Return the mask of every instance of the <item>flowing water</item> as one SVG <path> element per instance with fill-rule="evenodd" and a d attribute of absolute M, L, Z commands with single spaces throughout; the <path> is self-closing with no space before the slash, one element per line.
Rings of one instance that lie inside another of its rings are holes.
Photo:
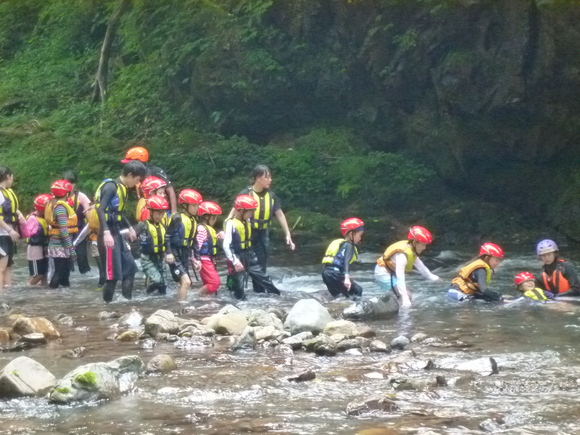
<path fill-rule="evenodd" d="M 95 288 L 96 276 L 73 275 L 73 288 L 62 290 L 31 289 L 20 285 L 2 295 L 15 313 L 52 318 L 61 313 L 74 317 L 75 326 L 58 326 L 63 340 L 20 353 L 0 352 L 0 367 L 21 354 L 39 361 L 59 378 L 77 366 L 91 362 L 108 361 L 123 355 L 138 355 L 146 362 L 156 354 L 167 353 L 175 359 L 179 369 L 167 375 L 148 375 L 139 379 L 133 392 L 115 400 L 70 406 L 49 405 L 43 397 L 0 401 L 0 434 L 226 434 L 249 433 L 311 434 L 458 434 L 481 433 L 480 423 L 491 418 L 505 434 L 579 434 L 580 357 L 576 344 L 580 336 L 579 305 L 572 301 L 539 306 L 515 304 L 458 303 L 446 300 L 445 290 L 457 267 L 470 257 L 449 250 L 424 260 L 444 281 L 428 282 L 412 274 L 408 280 L 415 299 L 411 312 L 390 320 L 367 322 L 377 332 L 378 338 L 388 342 L 398 334 L 412 335 L 421 332 L 441 341 L 433 344 L 411 344 L 412 352 L 341 354 L 335 357 L 320 357 L 297 350 L 293 355 L 274 349 L 232 352 L 223 346 L 182 350 L 169 343 L 159 343 L 152 349 L 141 349 L 138 344 L 113 341 L 116 320 L 98 320 L 99 311 L 114 310 L 124 313 L 135 307 L 146 317 L 159 308 L 181 313 L 184 307 L 171 297 L 147 297 L 141 292 L 142 278 L 137 279 L 135 299 L 129 302 L 118 300 L 106 307 Z M 299 299 L 312 296 L 326 304 L 333 315 L 339 315 L 346 302 L 330 301 L 319 274 L 318 256 L 280 252 L 272 260 L 271 273 L 284 294 L 277 298 L 248 293 L 248 302 L 236 303 L 224 289 L 217 298 L 192 298 L 190 305 L 198 309 L 181 317 L 204 318 L 230 302 L 242 308 L 281 306 L 288 310 Z M 491 376 L 474 375 L 458 385 L 435 386 L 436 375 L 451 380 L 467 373 L 441 369 L 441 365 L 473 360 L 492 356 L 499 365 L 499 374 Z M 348 402 L 385 393 L 397 401 L 399 412 L 363 417 L 348 417 L 345 412 Z M 498 289 L 515 295 L 511 282 L 515 273 L 524 270 L 539 271 L 540 264 L 532 257 L 521 255 L 503 261 L 494 281 Z M 373 263 L 378 254 L 365 253 L 353 276 L 364 286 L 366 296 L 379 293 L 372 280 Z M 392 380 L 403 375 L 426 385 L 418 391 L 394 391 Z M 303 383 L 288 383 L 287 376 L 306 369 L 314 369 L 317 380 Z M 79 346 L 88 348 L 82 359 L 63 358 L 65 351 Z M 25 282 L 27 271 L 22 261 L 15 267 L 15 282 Z M 1 317 L 0 326 L 10 327 L 7 313 Z M 434 370 L 424 369 L 429 359 L 435 362 Z"/>

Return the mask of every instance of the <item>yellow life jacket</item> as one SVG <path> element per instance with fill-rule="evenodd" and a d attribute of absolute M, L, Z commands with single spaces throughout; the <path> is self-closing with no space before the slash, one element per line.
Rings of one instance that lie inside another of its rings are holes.
<path fill-rule="evenodd" d="M 239 253 L 248 249 L 252 246 L 251 240 L 252 230 L 252 226 L 246 221 L 242 221 L 236 218 L 229 218 L 231 219 L 226 219 L 226 222 L 231 220 L 234 226 L 234 231 L 232 235 L 232 239 L 231 248 L 235 253 Z"/>
<path fill-rule="evenodd" d="M 344 268 L 344 258 L 345 244 L 348 243 L 346 239 L 336 239 L 330 243 L 326 251 L 322 261 L 322 264 L 332 265 L 342 271 Z M 351 265 L 358 257 L 358 248 L 354 245 L 353 255 L 350 261 Z"/>
<path fill-rule="evenodd" d="M 249 189 L 251 190 L 251 194 L 258 202 L 258 207 L 255 211 L 253 216 L 252 223 L 254 229 L 266 229 L 269 227 L 271 219 L 271 213 L 273 206 L 273 199 L 271 195 L 268 191 L 263 196 L 259 196 L 253 189 Z"/>
<path fill-rule="evenodd" d="M 112 179 L 105 179 L 98 187 L 96 191 L 94 200 L 95 204 L 95 209 L 99 208 L 100 204 L 100 196 L 102 187 L 109 182 L 113 182 L 116 187 L 116 195 L 106 207 L 105 210 L 105 218 L 107 222 L 121 222 L 123 217 L 122 213 L 127 203 L 128 193 L 127 187 L 123 183 L 118 183 Z"/>
<path fill-rule="evenodd" d="M 171 236 L 171 245 L 176 247 L 178 246 L 191 248 L 193 245 L 193 241 L 196 235 L 197 231 L 197 222 L 194 216 L 190 216 L 182 212 L 174 214 L 179 216 L 181 220 L 181 224 L 177 230 Z M 173 220 L 173 215 L 170 221 Z M 170 222 L 169 226 L 172 224 Z"/>
<path fill-rule="evenodd" d="M 58 205 L 64 206 L 67 212 L 68 218 L 67 223 L 68 233 L 73 234 L 78 232 L 78 218 L 75 211 L 66 201 L 62 200 L 56 200 L 52 199 L 47 205 L 45 209 L 45 217 L 46 221 L 51 228 L 49 231 L 49 235 L 53 236 L 58 236 L 61 234 L 58 222 L 55 220 L 54 213 L 54 209 Z"/>
<path fill-rule="evenodd" d="M 0 188 L 0 192 L 4 195 L 4 202 L 0 206 L 0 218 L 4 220 L 7 223 L 16 224 L 18 220 L 17 212 L 19 208 L 19 202 L 14 192 L 11 188 Z"/>
<path fill-rule="evenodd" d="M 538 288 L 534 288 L 533 290 L 529 290 L 523 293 L 523 296 L 537 301 L 545 301 L 550 299 L 545 295 L 545 294 L 543 290 Z"/>
<path fill-rule="evenodd" d="M 208 232 L 208 236 L 200 248 L 199 254 L 209 256 L 217 256 L 217 235 L 215 229 L 211 225 L 207 224 L 202 224 Z"/>
<path fill-rule="evenodd" d="M 48 242 L 47 235 L 48 237 L 49 231 L 48 224 L 44 217 L 38 215 L 36 211 L 30 215 L 26 217 L 27 222 L 31 215 L 35 216 L 39 224 L 39 227 L 35 234 L 32 235 L 28 238 L 26 240 L 27 243 L 32 246 L 45 246 Z"/>
<path fill-rule="evenodd" d="M 457 285 L 461 291 L 467 294 L 475 294 L 479 292 L 479 288 L 478 284 L 472 281 L 470 277 L 471 275 L 476 269 L 483 268 L 486 270 L 486 284 L 489 285 L 493 274 L 493 271 L 487 263 L 481 259 L 477 259 L 463 267 L 459 272 L 459 276 L 454 279 L 452 283 Z"/>
<path fill-rule="evenodd" d="M 156 254 L 165 252 L 166 248 L 165 243 L 166 227 L 161 223 L 157 224 L 148 220 L 144 222 L 146 222 L 147 226 L 147 232 L 148 234 L 146 238 L 141 240 L 142 252 L 146 254 Z"/>
<path fill-rule="evenodd" d="M 409 241 L 405 240 L 394 243 L 389 246 L 385 251 L 382 257 L 377 260 L 378 265 L 387 269 L 392 273 L 396 273 L 396 266 L 394 262 L 391 258 L 395 253 L 401 252 L 405 254 L 407 258 L 407 262 L 405 272 L 410 272 L 413 268 L 417 256 Z"/>
<path fill-rule="evenodd" d="M 150 218 L 150 212 L 147 206 L 146 199 L 142 198 L 139 198 L 136 208 L 136 220 L 139 222 L 146 220 Z M 162 218 L 161 223 L 167 227 L 169 226 L 170 217 L 166 212 Z"/>

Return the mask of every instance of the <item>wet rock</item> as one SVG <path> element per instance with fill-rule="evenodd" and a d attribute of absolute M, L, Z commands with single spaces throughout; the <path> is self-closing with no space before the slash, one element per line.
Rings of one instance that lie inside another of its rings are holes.
<path fill-rule="evenodd" d="M 323 333 L 329 336 L 332 336 L 336 334 L 340 334 L 344 335 L 348 338 L 353 338 L 359 335 L 357 325 L 353 322 L 346 320 L 336 320 L 328 323 L 324 329 Z"/>
<path fill-rule="evenodd" d="M 3 351 L 12 352 L 16 352 L 28 350 L 32 348 L 38 346 L 35 344 L 33 344 L 29 342 L 19 341 L 19 340 L 15 342 L 8 345 L 8 347 L 2 349 Z"/>
<path fill-rule="evenodd" d="M 43 366 L 34 360 L 27 357 L 18 357 L 7 364 L 0 373 L 0 397 L 13 397 L 43 395 L 53 387 L 56 383 L 56 378 Z"/>
<path fill-rule="evenodd" d="M 371 342 L 369 347 L 371 352 L 380 352 L 387 353 L 391 352 L 391 350 L 389 346 L 385 343 L 379 340 L 376 339 L 372 341 Z"/>
<path fill-rule="evenodd" d="M 336 355 L 337 351 L 337 346 L 328 336 L 324 334 L 319 334 L 319 335 L 309 340 L 304 341 L 302 344 L 304 348 L 308 351 L 313 352 L 319 355 L 324 356 L 332 356 Z"/>
<path fill-rule="evenodd" d="M 278 331 L 278 335 L 274 338 L 279 342 L 282 342 L 283 340 L 288 338 L 292 336 L 291 335 L 289 331 L 288 331 L 282 330 L 284 331 Z"/>
<path fill-rule="evenodd" d="M 86 349 L 85 347 L 77 347 L 71 350 L 68 350 L 64 353 L 63 357 L 71 359 L 81 358 L 85 355 Z"/>
<path fill-rule="evenodd" d="M 240 312 L 232 312 L 219 317 L 216 322 L 213 328 L 217 334 L 224 335 L 238 335 L 242 334 L 244 330 L 248 327 L 248 323 L 245 315 Z"/>
<path fill-rule="evenodd" d="M 147 339 L 141 340 L 139 343 L 139 347 L 143 349 L 152 349 L 156 346 L 156 342 L 154 339 L 148 338 Z"/>
<path fill-rule="evenodd" d="M 354 349 L 355 348 L 351 349 L 347 349 L 344 353 L 352 356 L 361 356 L 364 354 L 358 349 Z"/>
<path fill-rule="evenodd" d="M 411 342 L 418 342 L 416 343 L 422 342 L 427 339 L 427 335 L 423 333 L 415 333 L 411 338 Z"/>
<path fill-rule="evenodd" d="M 503 423 L 502 422 L 498 422 L 496 418 L 490 418 L 480 423 L 480 428 L 486 432 L 488 432 L 495 433 L 504 431 L 506 429 Z"/>
<path fill-rule="evenodd" d="M 337 344 L 338 344 L 343 341 L 348 339 L 349 338 L 347 335 L 343 334 L 332 334 L 334 335 L 330 335 L 331 340 L 332 340 Z"/>
<path fill-rule="evenodd" d="M 315 334 L 323 331 L 327 324 L 333 321 L 327 309 L 314 299 L 304 299 L 297 302 L 292 308 L 288 314 L 284 324 L 284 328 L 289 330 L 294 335 L 301 332 L 309 331 Z"/>
<path fill-rule="evenodd" d="M 168 355 L 164 354 L 160 354 L 151 359 L 147 365 L 146 372 L 151 373 L 157 372 L 162 373 L 168 373 L 178 368 L 177 367 L 172 357 Z"/>
<path fill-rule="evenodd" d="M 248 317 L 248 326 L 257 326 L 266 327 L 271 326 L 279 330 L 283 330 L 283 324 L 281 320 L 275 315 L 265 311 L 265 310 L 256 309 L 249 312 Z"/>
<path fill-rule="evenodd" d="M 139 338 L 142 332 L 134 330 L 129 330 L 123 332 L 116 337 L 116 340 L 124 342 L 134 342 L 138 341 Z"/>
<path fill-rule="evenodd" d="M 159 333 L 154 336 L 155 340 L 158 342 L 166 342 L 170 334 L 165 332 L 163 333 Z"/>
<path fill-rule="evenodd" d="M 286 313 L 283 308 L 279 307 L 271 307 L 267 309 L 267 311 L 268 313 L 273 315 L 283 322 L 285 320 L 286 314 Z"/>
<path fill-rule="evenodd" d="M 365 319 L 387 319 L 397 314 L 399 309 L 398 303 L 394 298 L 389 295 L 384 295 L 380 297 L 373 297 L 369 299 L 363 299 L 354 303 L 343 311 L 343 317 L 346 319 L 360 320 Z"/>
<path fill-rule="evenodd" d="M 410 344 L 410 339 L 405 336 L 399 336 L 397 337 L 391 341 L 391 344 L 390 344 L 393 349 L 403 350 L 406 346 Z"/>
<path fill-rule="evenodd" d="M 88 332 L 90 328 L 87 326 L 79 326 L 74 328 L 74 331 L 81 332 Z"/>
<path fill-rule="evenodd" d="M 387 413 L 395 413 L 400 410 L 396 403 L 392 400 L 385 397 L 377 396 L 362 400 L 356 400 L 348 404 L 346 411 L 347 415 L 352 416 L 359 416 L 368 414 Z"/>
<path fill-rule="evenodd" d="M 247 326 L 239 337 L 231 347 L 231 350 L 254 349 L 256 344 L 256 338 L 254 332 L 254 328 Z"/>
<path fill-rule="evenodd" d="M 77 401 L 91 401 L 112 398 L 131 389 L 134 383 L 144 368 L 144 362 L 137 356 L 125 356 L 107 363 L 93 363 L 78 367 L 66 375 L 51 391 L 49 397 L 49 402 L 65 404 Z"/>
<path fill-rule="evenodd" d="M 12 309 L 10 305 L 6 303 L 2 302 L 4 303 L 0 303 L 0 312 L 3 314 L 7 314 Z"/>
<path fill-rule="evenodd" d="M 274 339 L 278 336 L 279 332 L 273 325 L 269 325 L 271 326 L 261 327 L 255 327 L 254 329 L 255 337 L 257 341 L 264 340 L 269 340 Z"/>
<path fill-rule="evenodd" d="M 369 326 L 361 324 L 357 324 L 357 336 L 367 338 L 373 338 L 376 336 L 376 332 L 369 327 Z"/>
<path fill-rule="evenodd" d="M 119 322 L 119 328 L 139 329 L 144 322 L 144 318 L 142 314 L 134 308 L 130 312 L 120 317 Z"/>
<path fill-rule="evenodd" d="M 74 321 L 72 317 L 65 314 L 58 314 L 54 319 L 55 322 L 60 325 L 70 326 L 74 326 Z"/>
<path fill-rule="evenodd" d="M 121 317 L 121 314 L 117 312 L 113 311 L 101 311 L 98 316 L 99 320 L 105 320 L 112 319 L 116 319 Z"/>
<path fill-rule="evenodd" d="M 316 378 L 316 373 L 312 370 L 307 370 L 305 371 L 295 375 L 293 375 L 287 378 L 288 381 L 293 382 L 303 382 L 313 380 Z"/>
<path fill-rule="evenodd" d="M 337 350 L 343 352 L 344 352 L 351 349 L 360 349 L 361 345 L 359 341 L 355 339 L 349 339 L 341 341 L 337 345 Z"/>
<path fill-rule="evenodd" d="M 228 304 L 219 310 L 217 314 L 220 315 L 224 315 L 232 313 L 241 313 L 241 310 L 235 306 L 230 304 Z"/>
<path fill-rule="evenodd" d="M 359 344 L 361 348 L 369 348 L 371 343 L 371 340 L 367 338 L 363 337 L 356 337 L 355 339 Z"/>
<path fill-rule="evenodd" d="M 464 371 L 476 373 L 485 376 L 487 376 L 498 373 L 498 369 L 496 361 L 492 358 L 488 357 L 484 357 L 473 360 L 457 363 L 456 360 L 447 359 L 437 362 L 436 367 L 442 369 L 449 369 L 459 371 Z"/>
<path fill-rule="evenodd" d="M 166 339 L 167 342 L 175 342 L 179 340 L 181 338 L 177 335 L 173 334 L 169 334 Z"/>
<path fill-rule="evenodd" d="M 155 338 L 159 333 L 178 334 L 182 322 L 171 311 L 165 310 L 158 310 L 145 320 L 145 332 Z"/>
<path fill-rule="evenodd" d="M 427 383 L 425 381 L 414 379 L 410 379 L 408 378 L 394 383 L 394 387 L 396 391 L 421 391 L 427 387 Z"/>
<path fill-rule="evenodd" d="M 20 339 L 21 341 L 29 343 L 38 345 L 47 344 L 48 341 L 45 336 L 41 333 L 30 333 L 32 334 L 27 334 L 22 336 Z"/>
<path fill-rule="evenodd" d="M 31 318 L 27 317 L 21 317 L 17 319 L 12 328 L 13 332 L 21 336 L 33 333 L 41 333 L 49 340 L 55 340 L 60 338 L 60 334 L 51 322 L 45 318 L 41 317 L 35 317 Z"/>
<path fill-rule="evenodd" d="M 445 377 L 438 375 L 440 376 L 436 376 L 436 385 L 441 387 L 449 385 Z"/>
<path fill-rule="evenodd" d="M 189 338 L 184 337 L 180 338 L 174 343 L 174 347 L 178 349 L 190 350 L 213 346 L 213 342 L 210 338 L 201 336 L 193 336 Z M 229 336 L 224 338 L 231 339 L 231 342 L 228 342 L 228 346 L 235 342 L 235 338 Z"/>
<path fill-rule="evenodd" d="M 384 375 L 382 373 L 376 372 L 372 372 L 364 374 L 364 377 L 370 379 L 384 379 Z"/>
<path fill-rule="evenodd" d="M 294 349 L 299 349 L 302 347 L 302 343 L 306 340 L 313 338 L 313 334 L 308 331 L 306 332 L 299 333 L 288 338 L 282 340 L 282 343 L 290 346 Z"/>
<path fill-rule="evenodd" d="M 0 329 L 0 346 L 4 346 L 9 344 L 10 340 L 10 332 L 5 329 Z"/>

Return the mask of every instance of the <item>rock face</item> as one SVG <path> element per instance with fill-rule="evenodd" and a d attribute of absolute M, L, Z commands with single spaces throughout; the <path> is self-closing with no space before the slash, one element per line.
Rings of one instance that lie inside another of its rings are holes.
<path fill-rule="evenodd" d="M 21 336 L 34 333 L 41 333 L 45 336 L 47 340 L 55 340 L 60 338 L 60 334 L 51 322 L 45 318 L 41 317 L 35 317 L 31 318 L 27 317 L 19 317 L 15 322 L 11 331 Z"/>
<path fill-rule="evenodd" d="M 131 389 L 137 378 L 144 368 L 144 362 L 137 356 L 124 356 L 108 363 L 92 363 L 77 368 L 68 374 L 54 387 L 49 396 L 49 401 L 55 403 L 70 403 L 76 401 L 92 401 L 112 398 Z"/>
<path fill-rule="evenodd" d="M 177 367 L 174 361 L 170 356 L 165 354 L 160 354 L 162 355 L 158 355 L 151 359 L 147 365 L 146 371 L 152 373 L 154 372 L 167 373 L 176 369 Z"/>
<path fill-rule="evenodd" d="M 37 362 L 27 357 L 19 357 L 8 363 L 0 373 L 0 397 L 12 397 L 36 395 L 42 395 L 49 391 L 56 383 L 56 378 L 47 369 Z"/>
<path fill-rule="evenodd" d="M 181 321 L 172 312 L 165 310 L 158 310 L 145 321 L 145 332 L 155 338 L 160 333 L 176 334 L 179 332 Z"/>
<path fill-rule="evenodd" d="M 328 323 L 332 322 L 333 320 L 327 309 L 314 299 L 304 299 L 297 302 L 292 308 L 288 314 L 283 328 L 290 330 L 293 335 L 302 332 L 310 331 L 314 334 L 322 332 Z"/>
<path fill-rule="evenodd" d="M 397 314 L 399 309 L 398 303 L 395 298 L 388 295 L 384 295 L 380 297 L 375 297 L 358 301 L 343 311 L 343 315 L 345 319 L 361 320 L 362 319 L 387 319 Z"/>

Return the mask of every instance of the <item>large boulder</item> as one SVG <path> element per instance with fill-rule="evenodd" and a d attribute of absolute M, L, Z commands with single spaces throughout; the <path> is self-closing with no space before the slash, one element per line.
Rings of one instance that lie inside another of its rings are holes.
<path fill-rule="evenodd" d="M 108 363 L 93 363 L 78 367 L 69 373 L 54 387 L 49 396 L 49 402 L 66 404 L 76 401 L 92 401 L 112 398 L 131 389 L 134 383 L 144 368 L 144 362 L 137 356 L 124 356 Z"/>
<path fill-rule="evenodd" d="M 245 329 L 248 325 L 247 319 L 245 315 L 241 312 L 232 312 L 224 315 L 219 316 L 213 328 L 217 334 L 224 335 L 241 335 Z"/>
<path fill-rule="evenodd" d="M 19 357 L 8 363 L 0 373 L 0 397 L 12 397 L 42 395 L 48 392 L 56 383 L 56 377 L 43 366 L 34 360 L 27 357 Z"/>
<path fill-rule="evenodd" d="M 345 320 L 337 320 L 327 324 L 323 332 L 328 336 L 332 336 L 336 334 L 342 334 L 349 338 L 353 338 L 359 335 L 357 325 L 351 321 Z"/>
<path fill-rule="evenodd" d="M 289 330 L 294 335 L 299 333 L 308 331 L 317 334 L 323 331 L 327 324 L 333 321 L 327 309 L 314 299 L 304 299 L 297 302 L 292 308 L 288 314 L 284 324 L 284 328 Z"/>
<path fill-rule="evenodd" d="M 332 356 L 336 355 L 337 351 L 337 347 L 336 343 L 325 334 L 319 334 L 319 335 L 309 340 L 304 341 L 302 345 L 308 351 L 313 352 L 319 355 L 324 356 Z"/>
<path fill-rule="evenodd" d="M 149 334 L 150 336 L 155 337 L 160 333 L 176 334 L 179 332 L 182 321 L 170 311 L 166 310 L 158 310 L 149 317 L 145 322 L 145 333 Z"/>
<path fill-rule="evenodd" d="M 177 367 L 172 357 L 168 355 L 164 354 L 160 354 L 151 359 L 147 365 L 146 371 L 150 373 L 158 372 L 161 373 L 167 373 L 176 369 Z"/>
<path fill-rule="evenodd" d="M 12 328 L 12 332 L 21 336 L 34 333 L 41 333 L 45 336 L 47 340 L 55 340 L 60 338 L 60 333 L 48 319 L 41 317 L 35 317 L 31 318 L 27 317 L 19 317 L 15 322 Z"/>
<path fill-rule="evenodd" d="M 356 320 L 365 319 L 386 319 L 398 314 L 399 306 L 395 298 L 388 294 L 380 297 L 373 297 L 369 299 L 363 299 L 354 303 L 343 311 L 344 318 Z"/>

